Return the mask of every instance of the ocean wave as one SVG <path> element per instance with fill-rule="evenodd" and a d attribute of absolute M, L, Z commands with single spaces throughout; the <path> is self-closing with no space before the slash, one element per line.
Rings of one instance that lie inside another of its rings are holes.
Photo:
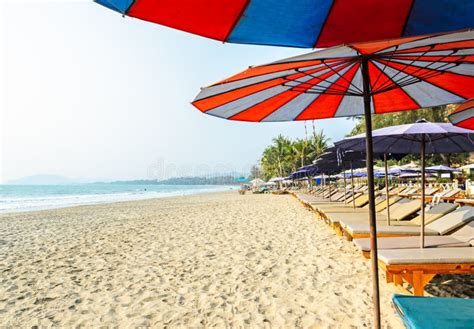
<path fill-rule="evenodd" d="M 6 213 L 32 211 L 60 208 L 82 205 L 102 204 L 118 202 L 170 197 L 176 196 L 197 194 L 209 192 L 217 192 L 232 189 L 228 186 L 213 186 L 211 187 L 190 187 L 173 189 L 169 187 L 163 190 L 147 190 L 132 188 L 128 191 L 123 192 L 101 193 L 91 193 L 51 195 L 28 195 L 2 196 L 0 193 L 0 213 Z"/>

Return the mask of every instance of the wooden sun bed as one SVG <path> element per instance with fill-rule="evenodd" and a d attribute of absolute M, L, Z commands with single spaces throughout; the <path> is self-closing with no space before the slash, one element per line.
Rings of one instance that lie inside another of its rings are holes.
<path fill-rule="evenodd" d="M 444 235 L 455 230 L 469 222 L 474 218 L 474 207 L 464 206 L 433 221 L 425 226 L 425 236 L 436 235 Z M 420 233 L 420 227 L 414 226 L 377 226 L 377 237 L 391 237 L 418 236 Z M 350 240 L 360 238 L 369 238 L 370 233 L 368 224 L 351 224 L 343 227 L 344 233 L 348 238 Z"/>
<path fill-rule="evenodd" d="M 368 213 L 363 214 L 345 213 L 347 214 L 337 213 L 327 213 L 327 215 L 331 220 L 332 226 L 337 228 L 338 226 L 345 232 L 347 232 L 346 236 L 351 240 L 352 235 L 354 229 L 368 228 Z M 391 222 L 400 221 L 414 213 L 420 209 L 420 203 L 415 200 L 403 199 L 391 206 Z M 387 225 L 387 217 L 385 213 L 381 212 L 377 214 L 377 222 L 381 225 Z"/>
<path fill-rule="evenodd" d="M 456 199 L 454 202 L 462 206 L 465 205 L 467 205 L 474 206 L 474 199 Z"/>
<path fill-rule="evenodd" d="M 443 202 L 433 206 L 429 210 L 425 210 L 425 225 L 426 225 L 443 216 L 455 210 L 458 207 L 455 204 Z M 408 225 L 421 226 L 422 217 L 420 213 L 416 217 L 408 221 L 397 221 L 390 224 L 397 225 Z"/>
<path fill-rule="evenodd" d="M 417 296 L 423 296 L 425 286 L 436 274 L 474 274 L 474 248 L 459 248 L 431 248 L 378 250 L 379 263 L 379 267 L 385 271 L 388 283 L 392 282 L 397 286 L 402 286 L 403 281 L 410 283 L 413 288 L 413 294 Z"/>
<path fill-rule="evenodd" d="M 429 236 L 425 237 L 425 248 L 435 248 L 458 247 L 470 247 L 474 246 L 474 221 L 472 220 L 458 230 L 447 236 Z M 391 249 L 408 249 L 420 247 L 420 238 L 416 236 L 409 237 L 397 237 L 377 238 L 378 250 Z M 370 238 L 362 238 L 360 239 L 354 239 L 353 241 L 357 248 L 362 251 L 363 256 L 366 258 L 370 258 Z"/>
<path fill-rule="evenodd" d="M 425 236 L 425 248 L 441 248 L 464 247 L 472 247 L 471 242 L 472 237 L 437 236 L 436 236 Z M 392 237 L 378 238 L 378 250 L 410 249 L 415 249 L 420 247 L 420 237 L 416 236 L 410 236 L 408 237 Z M 353 240 L 356 246 L 361 250 L 364 257 L 370 260 L 370 239 L 366 238 L 362 239 L 357 239 Z M 368 244 L 365 240 L 369 241 Z"/>
<path fill-rule="evenodd" d="M 364 206 L 368 200 L 368 195 L 360 195 L 356 200 L 356 208 L 353 207 L 353 203 L 351 202 L 343 203 L 345 202 L 337 202 L 329 203 L 331 202 L 319 203 L 313 203 L 313 206 L 318 208 L 320 211 L 329 213 L 332 212 L 355 212 L 368 213 L 368 209 Z M 376 199 L 376 205 L 377 205 L 385 201 L 382 199 Z"/>

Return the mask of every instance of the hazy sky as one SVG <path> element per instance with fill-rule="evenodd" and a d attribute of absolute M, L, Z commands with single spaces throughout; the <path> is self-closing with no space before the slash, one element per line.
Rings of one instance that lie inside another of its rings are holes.
<path fill-rule="evenodd" d="M 263 149 L 278 134 L 294 137 L 304 137 L 304 124 L 300 122 L 278 123 L 244 123 L 228 121 L 203 114 L 190 105 L 200 87 L 222 79 L 247 67 L 303 53 L 309 51 L 287 48 L 224 44 L 146 22 L 122 16 L 90 1 L 0 1 L 0 63 L 1 181 L 37 174 L 55 174 L 74 178 L 117 179 L 146 178 L 152 175 L 165 176 L 212 171 L 243 171 L 258 160 Z M 344 136 L 354 124 L 346 118 L 315 121 L 317 129 L 322 129 L 334 141 Z M 311 132 L 311 121 L 307 128 Z"/>

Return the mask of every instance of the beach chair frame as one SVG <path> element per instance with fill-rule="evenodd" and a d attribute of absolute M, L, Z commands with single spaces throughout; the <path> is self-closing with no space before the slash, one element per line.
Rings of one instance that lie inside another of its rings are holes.
<path fill-rule="evenodd" d="M 378 263 L 381 269 L 385 271 L 387 283 L 394 283 L 399 288 L 405 291 L 408 291 L 403 288 L 403 283 L 406 282 L 410 284 L 413 288 L 413 294 L 416 296 L 423 296 L 425 287 L 436 274 L 474 274 L 474 263 L 441 263 L 403 264 L 386 264 L 382 261 L 380 259 Z"/>

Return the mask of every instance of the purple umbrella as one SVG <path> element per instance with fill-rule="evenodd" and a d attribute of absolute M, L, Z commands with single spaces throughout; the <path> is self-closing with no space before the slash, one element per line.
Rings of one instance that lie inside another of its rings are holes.
<path fill-rule="evenodd" d="M 329 151 L 324 153 L 320 156 L 321 158 L 336 159 L 340 162 L 349 161 L 351 165 L 351 174 L 352 194 L 354 194 L 354 184 L 353 177 L 357 177 L 353 173 L 353 160 L 361 160 L 365 158 L 365 149 L 361 151 L 347 150 L 337 147 L 333 147 L 327 150 Z M 380 158 L 384 160 L 385 168 L 385 173 L 383 176 L 380 172 L 378 173 L 374 173 L 374 177 L 385 177 L 385 185 L 387 197 L 387 210 L 388 224 L 390 225 L 389 195 L 389 189 L 388 170 L 387 159 L 394 159 L 399 160 L 405 156 L 405 154 L 385 154 L 374 154 L 374 157 Z M 353 202 L 353 207 L 355 210 L 355 200 L 356 199 L 352 198 Z M 346 190 L 346 185 L 345 176 L 344 177 L 344 187 Z"/>
<path fill-rule="evenodd" d="M 439 165 L 435 166 L 428 167 L 425 169 L 429 172 L 445 173 L 449 173 L 460 172 L 460 169 L 453 168 L 446 166 L 442 165 Z"/>
<path fill-rule="evenodd" d="M 345 171 L 344 163 L 350 163 L 351 173 L 352 174 L 354 168 L 362 168 L 366 166 L 365 155 L 363 152 L 357 152 L 351 151 L 342 153 L 341 151 L 333 147 L 329 149 L 329 151 L 322 154 L 313 163 L 318 166 L 323 174 L 326 173 L 330 174 L 339 171 Z M 344 174 L 344 192 L 346 192 L 346 178 Z M 351 176 L 352 186 L 352 193 L 354 193 L 354 184 L 353 179 Z M 344 203 L 346 200 L 346 193 L 344 193 Z M 353 205 L 355 208 L 355 204 L 353 201 Z"/>
<path fill-rule="evenodd" d="M 373 131 L 373 148 L 375 153 L 392 153 L 415 154 L 420 153 L 422 170 L 421 213 L 422 222 L 421 227 L 421 248 L 424 248 L 425 196 L 425 154 L 448 153 L 462 153 L 474 151 L 474 131 L 458 127 L 448 123 L 431 123 L 424 120 L 419 120 L 415 123 L 395 126 L 378 129 Z M 365 134 L 360 134 L 335 143 L 336 146 L 357 151 L 361 151 L 365 149 Z"/>
<path fill-rule="evenodd" d="M 345 171 L 344 163 L 349 163 L 351 171 L 351 183 L 352 195 L 354 195 L 354 179 L 353 169 L 361 168 L 366 166 L 366 154 L 362 152 L 350 150 L 344 150 L 333 146 L 329 148 L 315 160 L 315 163 L 319 161 L 325 161 L 328 166 L 342 166 L 342 171 Z M 346 175 L 344 175 L 344 202 L 346 202 L 346 190 L 347 186 L 346 181 Z M 353 206 L 355 209 L 355 198 L 352 198 L 353 202 Z"/>

